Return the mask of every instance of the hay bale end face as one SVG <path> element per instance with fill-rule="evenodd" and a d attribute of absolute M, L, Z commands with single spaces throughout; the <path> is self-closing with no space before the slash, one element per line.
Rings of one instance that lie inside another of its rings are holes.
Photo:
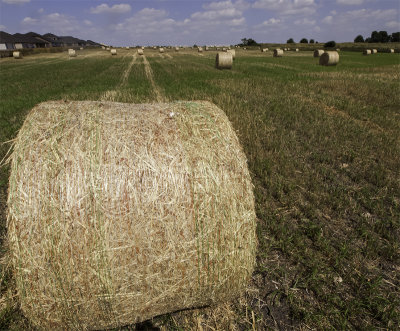
<path fill-rule="evenodd" d="M 137 50 L 138 55 L 143 55 L 144 53 L 143 48 L 142 50 L 141 48 Z"/>
<path fill-rule="evenodd" d="M 164 48 L 159 48 L 159 53 L 164 53 Z"/>
<path fill-rule="evenodd" d="M 203 52 L 203 48 L 202 47 L 198 47 L 198 52 Z"/>
<path fill-rule="evenodd" d="M 111 55 L 117 55 L 117 50 L 115 49 L 111 49 L 110 53 L 111 51 Z"/>
<path fill-rule="evenodd" d="M 282 57 L 283 55 L 283 50 L 281 49 L 275 49 L 273 53 L 273 57 Z"/>
<path fill-rule="evenodd" d="M 335 51 L 326 51 L 320 56 L 319 60 L 319 64 L 321 65 L 328 66 L 333 66 L 338 64 L 339 62 L 339 53 Z"/>
<path fill-rule="evenodd" d="M 367 49 L 363 51 L 363 55 L 370 55 L 371 54 L 371 50 L 369 49 Z"/>
<path fill-rule="evenodd" d="M 320 57 L 324 52 L 324 50 L 315 50 L 314 53 L 314 55 L 312 56 L 316 57 Z"/>
<path fill-rule="evenodd" d="M 216 68 L 219 69 L 231 69 L 232 67 L 233 61 L 233 57 L 231 53 L 225 52 L 218 52 L 216 56 Z"/>
<path fill-rule="evenodd" d="M 378 50 L 376 49 L 372 49 L 372 54 L 374 54 L 378 53 Z"/>
<path fill-rule="evenodd" d="M 38 328 L 47 330 L 70 329 L 84 330 L 116 328 L 182 309 L 202 306 L 232 299 L 243 290 L 251 276 L 255 264 L 256 242 L 256 219 L 251 179 L 248 171 L 246 159 L 234 130 L 224 112 L 216 106 L 206 101 L 157 104 L 132 104 L 86 101 L 78 102 L 53 101 L 39 104 L 28 115 L 16 139 L 12 156 L 8 202 L 8 237 L 17 289 L 23 313 Z"/>
<path fill-rule="evenodd" d="M 270 49 L 267 48 L 264 48 L 260 51 L 262 52 L 266 52 Z"/>
<path fill-rule="evenodd" d="M 75 50 L 73 49 L 68 49 L 68 53 L 69 57 L 76 57 L 77 55 Z"/>
<path fill-rule="evenodd" d="M 236 56 L 236 51 L 233 49 L 229 49 L 226 51 L 232 55 L 232 59 L 234 60 Z"/>
<path fill-rule="evenodd" d="M 18 51 L 14 51 L 13 54 L 13 58 L 16 59 L 22 59 L 23 57 L 22 52 Z"/>

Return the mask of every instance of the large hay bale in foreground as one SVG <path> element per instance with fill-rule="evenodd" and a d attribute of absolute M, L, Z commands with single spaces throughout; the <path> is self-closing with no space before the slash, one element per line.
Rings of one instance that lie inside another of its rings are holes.
<path fill-rule="evenodd" d="M 219 69 L 231 69 L 232 67 L 233 61 L 233 57 L 231 53 L 225 52 L 218 52 L 216 56 L 216 68 Z"/>
<path fill-rule="evenodd" d="M 232 54 L 232 59 L 235 59 L 236 55 L 236 51 L 233 49 L 228 49 L 227 52 L 231 54 Z"/>
<path fill-rule="evenodd" d="M 283 50 L 281 49 L 275 49 L 273 53 L 273 57 L 279 57 L 283 56 Z"/>
<path fill-rule="evenodd" d="M 113 328 L 149 319 L 154 316 L 192 307 L 197 307 L 232 299 L 246 286 L 254 267 L 256 245 L 254 199 L 246 159 L 234 130 L 224 112 L 209 102 L 180 102 L 165 104 L 130 104 L 86 101 L 80 102 L 51 101 L 37 105 L 28 115 L 15 141 L 10 174 L 8 204 L 8 237 L 14 274 L 22 311 L 37 327 L 49 330 L 70 329 L 79 330 Z"/>
<path fill-rule="evenodd" d="M 316 57 L 320 57 L 324 52 L 324 50 L 314 50 L 314 52 L 313 56 Z"/>
<path fill-rule="evenodd" d="M 23 56 L 22 52 L 18 51 L 14 51 L 13 54 L 13 58 L 16 59 L 22 59 L 23 57 Z"/>
<path fill-rule="evenodd" d="M 328 66 L 333 66 L 338 64 L 339 60 L 339 53 L 335 51 L 326 51 L 320 56 L 319 60 L 319 64 L 321 65 Z"/>
<path fill-rule="evenodd" d="M 371 54 L 371 50 L 369 49 L 367 49 L 363 51 L 363 55 L 370 55 Z"/>
<path fill-rule="evenodd" d="M 73 49 L 68 49 L 68 53 L 69 57 L 76 57 L 77 55 L 75 50 Z"/>
<path fill-rule="evenodd" d="M 142 50 L 141 48 L 137 50 L 138 55 L 143 55 L 144 53 L 143 48 Z"/>
<path fill-rule="evenodd" d="M 117 50 L 115 49 L 111 49 L 110 53 L 111 51 L 111 55 L 117 55 Z"/>

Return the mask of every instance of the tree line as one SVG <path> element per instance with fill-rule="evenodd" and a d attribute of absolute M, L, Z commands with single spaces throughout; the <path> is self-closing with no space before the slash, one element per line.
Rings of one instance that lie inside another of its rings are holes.
<path fill-rule="evenodd" d="M 381 43 L 396 42 L 400 42 L 400 32 L 395 32 L 390 35 L 385 31 L 372 31 L 371 36 L 364 39 L 363 35 L 358 35 L 354 40 L 355 43 L 361 43 L 365 42 L 370 43 Z"/>

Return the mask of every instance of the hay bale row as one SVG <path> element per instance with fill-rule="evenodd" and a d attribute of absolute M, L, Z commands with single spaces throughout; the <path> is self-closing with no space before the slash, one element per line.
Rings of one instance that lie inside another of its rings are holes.
<path fill-rule="evenodd" d="M 233 299 L 245 288 L 254 268 L 256 248 L 256 219 L 252 186 L 245 155 L 233 128 L 223 111 L 209 102 L 179 102 L 167 104 L 135 104 L 87 101 L 81 102 L 52 101 L 40 104 L 29 113 L 16 139 L 12 158 L 8 202 L 8 237 L 15 281 L 22 311 L 37 329 L 52 330 L 89 330 L 112 329 L 150 319 L 155 316 L 193 307 L 200 307 Z"/>
<path fill-rule="evenodd" d="M 320 56 L 319 60 L 319 64 L 321 65 L 328 66 L 333 66 L 338 64 L 339 60 L 339 53 L 335 51 L 326 51 Z"/>
<path fill-rule="evenodd" d="M 218 52 L 216 56 L 216 68 L 219 69 L 231 69 L 232 67 L 233 61 L 233 57 L 232 53 L 224 52 Z"/>
<path fill-rule="evenodd" d="M 282 57 L 283 55 L 283 50 L 281 49 L 275 49 L 273 53 L 273 57 Z"/>
<path fill-rule="evenodd" d="M 13 58 L 16 59 L 22 59 L 23 57 L 23 56 L 22 52 L 18 51 L 14 51 L 13 54 Z"/>
<path fill-rule="evenodd" d="M 316 57 L 320 57 L 324 52 L 324 50 L 315 50 L 313 56 Z"/>

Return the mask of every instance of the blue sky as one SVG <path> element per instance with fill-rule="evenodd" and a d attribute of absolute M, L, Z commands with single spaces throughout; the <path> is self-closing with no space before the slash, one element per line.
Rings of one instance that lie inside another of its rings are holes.
<path fill-rule="evenodd" d="M 297 42 L 302 38 L 313 39 L 322 42 L 333 39 L 338 42 L 351 41 L 359 34 L 367 38 L 373 30 L 385 30 L 390 33 L 400 31 L 400 0 L 236 0 L 214 1 L 192 0 L 152 0 L 148 1 L 128 0 L 0 0 L 0 29 L 10 33 L 34 31 L 41 34 L 49 32 L 59 35 L 69 35 L 117 46 L 132 45 L 152 45 L 235 44 L 240 42 L 241 38 L 252 38 L 259 42 L 284 42 L 291 37 Z"/>

